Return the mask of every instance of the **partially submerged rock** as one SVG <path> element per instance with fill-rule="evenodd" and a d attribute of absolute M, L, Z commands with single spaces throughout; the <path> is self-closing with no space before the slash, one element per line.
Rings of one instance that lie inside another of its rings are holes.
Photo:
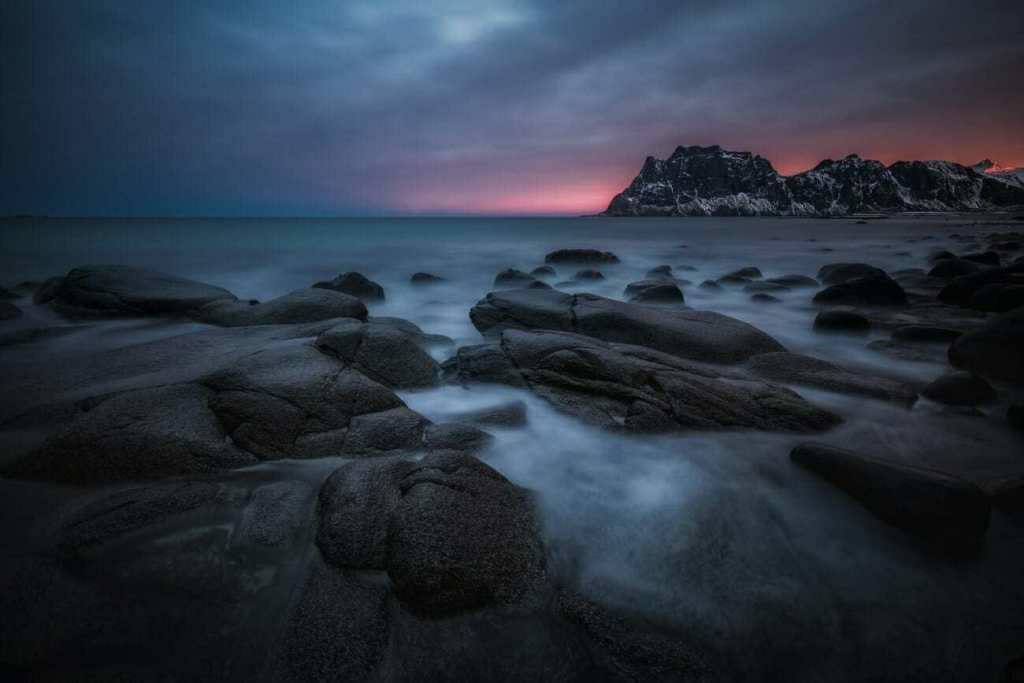
<path fill-rule="evenodd" d="M 529 274 L 537 278 L 553 278 L 557 276 L 556 270 L 550 266 L 538 266 L 531 271 Z"/>
<path fill-rule="evenodd" d="M 505 330 L 492 344 L 463 348 L 444 366 L 448 380 L 462 383 L 495 382 L 527 387 L 556 407 L 587 422 L 608 429 L 641 432 L 730 429 L 807 432 L 825 430 L 839 422 L 839 417 L 812 405 L 792 391 L 748 379 L 723 376 L 706 366 L 693 364 L 670 355 L 637 346 L 608 343 L 581 335 L 561 332 Z"/>
<path fill-rule="evenodd" d="M 821 267 L 817 274 L 817 279 L 827 285 L 839 284 L 857 278 L 867 277 L 886 276 L 885 270 L 862 263 L 832 263 Z"/>
<path fill-rule="evenodd" d="M 619 263 L 619 258 L 611 252 L 595 250 L 596 249 L 561 249 L 548 253 L 545 257 L 545 263 L 605 264 L 614 264 Z"/>
<path fill-rule="evenodd" d="M 596 281 L 606 279 L 600 271 L 592 269 L 586 269 L 584 270 L 579 270 L 574 274 L 573 279 L 577 281 Z"/>
<path fill-rule="evenodd" d="M 834 284 L 818 292 L 813 299 L 814 303 L 837 304 L 862 304 L 878 306 L 891 306 L 906 305 L 907 297 L 902 287 L 889 276 L 883 274 L 872 276 L 848 279 L 838 284 Z"/>
<path fill-rule="evenodd" d="M 764 276 L 758 267 L 748 266 L 730 272 L 722 276 L 720 280 L 753 279 L 758 279 Z"/>
<path fill-rule="evenodd" d="M 409 278 L 412 285 L 427 285 L 438 284 L 445 281 L 445 278 L 432 274 L 424 272 L 416 272 Z"/>
<path fill-rule="evenodd" d="M 978 551 L 989 524 L 990 502 L 983 492 L 972 484 L 937 471 L 871 457 L 835 447 L 817 444 L 802 444 L 793 449 L 790 456 L 793 461 L 821 476 L 845 491 L 882 520 L 921 538 L 941 550 L 957 553 Z"/>
<path fill-rule="evenodd" d="M 838 393 L 862 395 L 909 405 L 916 401 L 917 391 L 913 385 L 892 379 L 849 370 L 817 358 L 788 352 L 778 352 L 758 355 L 750 359 L 744 367 L 754 375 L 772 381 L 813 387 Z"/>
<path fill-rule="evenodd" d="M 927 273 L 929 277 L 938 278 L 949 280 L 954 278 L 979 272 L 982 268 L 977 264 L 967 260 L 956 258 L 946 258 L 938 261 L 934 267 Z"/>
<path fill-rule="evenodd" d="M 865 333 L 870 330 L 871 324 L 867 318 L 856 312 L 844 310 L 829 310 L 820 312 L 816 315 L 813 325 L 814 329 L 820 331 L 835 331 Z"/>
<path fill-rule="evenodd" d="M 790 288 L 809 287 L 819 287 L 819 282 L 815 279 L 804 275 L 796 274 L 789 274 L 781 276 L 766 279 L 765 282 L 783 285 Z"/>
<path fill-rule="evenodd" d="M 984 376 L 1016 382 L 1024 382 L 1024 308 L 1020 308 L 998 315 L 990 319 L 978 329 L 967 333 L 957 338 L 949 347 L 949 361 L 953 366 L 967 369 Z"/>
<path fill-rule="evenodd" d="M 976 293 L 984 287 L 990 285 L 1019 285 L 1024 284 L 1024 262 L 1013 264 L 1003 268 L 994 268 L 955 278 L 939 292 L 938 299 L 942 302 L 964 306 L 969 305 Z"/>
<path fill-rule="evenodd" d="M 628 284 L 623 292 L 630 302 L 637 303 L 684 303 L 683 291 L 673 281 L 664 279 L 647 279 Z"/>
<path fill-rule="evenodd" d="M 160 272 L 124 266 L 88 266 L 72 269 L 62 279 L 50 279 L 35 293 L 37 303 L 51 302 L 58 311 L 70 315 L 165 315 L 189 313 L 215 301 L 235 301 L 236 297 L 226 289 Z"/>
<path fill-rule="evenodd" d="M 493 283 L 496 288 L 515 288 L 527 286 L 539 281 L 535 277 L 517 269 L 510 268 L 500 272 L 495 277 Z"/>
<path fill-rule="evenodd" d="M 930 383 L 922 389 L 921 394 L 931 400 L 949 405 L 975 405 L 995 400 L 997 394 L 991 385 L 984 379 L 972 373 L 963 371 L 944 374 Z"/>
<path fill-rule="evenodd" d="M 357 298 L 365 302 L 377 302 L 385 300 L 385 293 L 382 286 L 357 272 L 346 272 L 329 281 L 316 282 L 312 287 L 327 289 L 343 293 Z"/>
<path fill-rule="evenodd" d="M 737 363 L 760 353 L 783 350 L 782 346 L 767 334 L 744 322 L 713 312 L 647 306 L 616 301 L 591 294 L 572 294 L 542 290 L 520 290 L 504 292 L 492 292 L 471 309 L 470 318 L 478 330 L 487 337 L 508 329 L 539 329 L 572 332 L 611 342 L 639 345 L 693 360 L 722 363 Z"/>
<path fill-rule="evenodd" d="M 315 322 L 337 318 L 351 318 L 366 321 L 368 312 L 362 301 L 350 295 L 324 288 L 310 288 L 295 291 L 266 302 L 253 304 L 234 301 L 209 303 L 196 312 L 195 317 L 202 322 L 228 327 Z"/>

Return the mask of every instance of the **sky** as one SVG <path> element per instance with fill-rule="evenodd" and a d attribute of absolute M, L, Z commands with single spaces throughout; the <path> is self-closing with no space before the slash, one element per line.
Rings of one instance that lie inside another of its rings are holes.
<path fill-rule="evenodd" d="M 667 157 L 677 145 L 714 145 L 759 153 L 786 174 L 853 152 L 884 161 L 942 158 L 972 165 L 986 156 L 1006 166 L 1024 166 L 1024 3 L 975 1 L 785 2 L 562 0 L 558 2 L 375 0 L 370 2 L 234 0 L 1 0 L 0 10 L 0 214 L 175 216 L 525 214 L 576 214 L 600 211 L 636 174 L 647 155 Z"/>

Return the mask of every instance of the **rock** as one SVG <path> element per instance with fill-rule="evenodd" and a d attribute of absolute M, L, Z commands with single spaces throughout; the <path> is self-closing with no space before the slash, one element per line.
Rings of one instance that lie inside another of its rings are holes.
<path fill-rule="evenodd" d="M 619 263 L 619 259 L 615 254 L 592 249 L 561 249 L 548 253 L 545 257 L 545 263 L 604 264 L 615 264 Z"/>
<path fill-rule="evenodd" d="M 964 306 L 968 305 L 975 294 L 985 286 L 994 284 L 1013 285 L 1024 284 L 1024 263 L 1007 266 L 1003 268 L 994 268 L 969 275 L 958 277 L 949 282 L 938 294 L 938 299 L 944 303 Z"/>
<path fill-rule="evenodd" d="M 712 280 L 704 280 L 699 286 L 700 289 L 714 291 L 720 291 L 722 288 L 720 284 Z"/>
<path fill-rule="evenodd" d="M 156 315 L 189 313 L 213 302 L 233 302 L 237 298 L 226 289 L 159 272 L 123 266 L 87 266 L 71 270 L 59 283 L 55 280 L 48 280 L 36 294 L 37 303 L 51 302 L 58 311 L 71 315 Z"/>
<path fill-rule="evenodd" d="M 263 303 L 255 304 L 240 302 L 214 302 L 204 306 L 196 312 L 195 317 L 202 322 L 228 327 L 281 324 L 309 323 L 337 318 L 352 318 L 365 321 L 368 313 L 363 302 L 353 296 L 326 288 L 310 288 L 296 291 Z"/>
<path fill-rule="evenodd" d="M 686 264 L 675 265 L 676 270 L 692 272 L 699 270 L 694 266 Z"/>
<path fill-rule="evenodd" d="M 782 285 L 790 288 L 813 287 L 819 287 L 818 281 L 813 278 L 807 276 L 796 274 L 789 274 L 777 277 L 769 278 L 764 282 Z"/>
<path fill-rule="evenodd" d="M 527 286 L 537 282 L 536 278 L 522 271 L 510 268 L 500 272 L 495 277 L 494 282 L 494 286 L 500 288 L 515 288 Z"/>
<path fill-rule="evenodd" d="M 724 275 L 719 279 L 735 279 L 739 278 L 750 279 L 758 279 L 763 276 L 761 271 L 757 267 L 744 267 L 733 271 Z"/>
<path fill-rule="evenodd" d="M 38 304 L 45 304 L 50 302 L 57 296 L 64 282 L 64 276 L 57 276 L 49 278 L 42 283 L 34 290 L 32 295 L 33 303 Z"/>
<path fill-rule="evenodd" d="M 993 507 L 1012 514 L 1024 513 L 1024 474 L 1015 474 L 982 482 L 980 486 L 989 498 Z"/>
<path fill-rule="evenodd" d="M 1007 420 L 1012 427 L 1024 430 L 1024 404 L 1016 404 L 1008 407 L 1007 412 Z"/>
<path fill-rule="evenodd" d="M 652 279 L 657 278 L 671 278 L 673 275 L 671 266 L 667 265 L 661 265 L 649 270 L 646 275 L 646 278 Z"/>
<path fill-rule="evenodd" d="M 907 301 L 906 294 L 901 286 L 886 275 L 850 279 L 838 284 L 832 285 L 818 292 L 813 298 L 814 303 L 837 304 L 860 304 L 880 306 L 892 306 L 905 305 Z"/>
<path fill-rule="evenodd" d="M 601 428 L 634 432 L 660 432 L 729 429 L 811 432 L 830 428 L 839 422 L 839 417 L 813 406 L 791 391 L 756 381 L 722 376 L 710 368 L 645 348 L 624 344 L 611 344 L 581 335 L 561 332 L 505 330 L 486 350 L 477 347 L 464 357 L 460 352 L 446 370 L 451 378 L 465 383 L 497 381 L 528 388 L 560 410 Z"/>
<path fill-rule="evenodd" d="M 451 338 L 444 335 L 426 333 L 417 325 L 407 320 L 399 318 L 375 316 L 368 318 L 366 322 L 372 325 L 377 325 L 396 330 L 412 338 L 417 344 L 426 349 L 436 347 L 451 347 L 455 344 Z"/>
<path fill-rule="evenodd" d="M 492 292 L 471 309 L 470 318 L 481 334 L 493 336 L 506 329 L 541 329 L 574 332 L 606 341 L 639 345 L 694 360 L 722 363 L 736 363 L 760 353 L 783 350 L 782 346 L 767 334 L 741 321 L 712 312 L 624 303 L 587 293 L 573 295 L 550 291 L 519 290 L 506 292 Z"/>
<path fill-rule="evenodd" d="M 948 250 L 941 250 L 934 252 L 928 256 L 928 262 L 933 264 L 943 260 L 952 259 L 957 259 L 957 256 Z"/>
<path fill-rule="evenodd" d="M 990 312 L 1006 312 L 1019 307 L 1024 307 L 1024 278 L 1020 278 L 1021 284 L 991 284 L 983 286 L 973 295 L 968 306 L 976 310 Z"/>
<path fill-rule="evenodd" d="M 991 266 L 1000 266 L 1001 263 L 999 254 L 993 251 L 986 251 L 988 252 L 966 254 L 960 257 L 963 260 Z"/>
<path fill-rule="evenodd" d="M 982 269 L 979 266 L 971 261 L 955 258 L 941 260 L 928 272 L 928 276 L 938 278 L 949 280 L 958 277 L 975 273 Z"/>
<path fill-rule="evenodd" d="M 771 295 L 766 293 L 761 292 L 750 295 L 750 301 L 757 303 L 779 303 L 781 300 Z"/>
<path fill-rule="evenodd" d="M 862 315 L 851 311 L 839 310 L 820 311 L 816 316 L 814 322 L 814 329 L 828 331 L 867 332 L 871 326 L 870 321 Z"/>
<path fill-rule="evenodd" d="M 557 277 L 557 273 L 555 269 L 549 266 L 540 266 L 533 269 L 529 274 L 537 278 L 552 278 Z"/>
<path fill-rule="evenodd" d="M 751 283 L 751 279 L 746 277 L 730 274 L 718 278 L 716 281 L 718 284 L 737 285 L 746 285 Z"/>
<path fill-rule="evenodd" d="M 379 302 L 385 300 L 385 291 L 378 283 L 370 280 L 358 272 L 347 272 L 337 276 L 334 280 L 317 282 L 312 287 L 331 290 L 344 293 L 357 298 L 365 302 Z"/>
<path fill-rule="evenodd" d="M 320 492 L 320 519 L 317 542 L 326 560 L 338 568 L 385 569 L 399 598 L 415 610 L 431 614 L 442 614 L 494 604 L 515 604 L 530 596 L 545 581 L 545 558 L 531 495 L 470 455 L 438 451 L 417 462 L 394 460 L 344 464 L 325 483 Z"/>
<path fill-rule="evenodd" d="M 586 270 L 577 271 L 572 278 L 577 281 L 590 281 L 603 280 L 604 276 L 600 271 L 590 269 Z"/>
<path fill-rule="evenodd" d="M 440 450 L 454 450 L 474 453 L 484 450 L 493 443 L 493 436 L 471 424 L 456 422 L 447 422 L 428 426 L 423 436 L 423 448 L 429 451 Z"/>
<path fill-rule="evenodd" d="M 793 461 L 823 477 L 845 491 L 882 520 L 921 538 L 938 549 L 956 553 L 978 551 L 989 524 L 990 504 L 983 492 L 974 485 L 940 472 L 874 458 L 843 449 L 817 444 L 801 444 L 792 450 L 790 457 Z"/>
<path fill-rule="evenodd" d="M 790 287 L 774 282 L 762 281 L 764 282 L 754 282 L 747 284 L 743 287 L 744 291 L 749 293 L 764 292 L 775 292 L 790 291 Z"/>
<path fill-rule="evenodd" d="M 821 267 L 817 274 L 817 279 L 827 285 L 839 284 L 856 278 L 880 276 L 886 275 L 885 271 L 870 265 L 862 263 L 833 263 Z"/>
<path fill-rule="evenodd" d="M 426 285 L 437 284 L 445 281 L 445 278 L 425 272 L 417 272 L 410 277 L 411 284 L 418 285 Z"/>
<path fill-rule="evenodd" d="M 22 313 L 21 309 L 8 301 L 0 301 L 0 321 L 14 319 L 20 317 Z"/>
<path fill-rule="evenodd" d="M 950 372 L 931 382 L 920 392 L 926 397 L 934 401 L 949 405 L 975 405 L 992 401 L 996 399 L 996 392 L 989 383 L 982 378 L 969 372 Z"/>
<path fill-rule="evenodd" d="M 440 367 L 422 347 L 422 342 L 415 336 L 392 324 L 375 320 L 366 323 L 350 318 L 320 334 L 316 341 L 317 348 L 338 358 L 346 364 L 355 368 L 371 379 L 392 388 L 418 388 L 434 386 L 438 383 Z"/>
<path fill-rule="evenodd" d="M 906 383 L 883 377 L 870 375 L 842 368 L 826 361 L 808 356 L 785 352 L 761 354 L 750 359 L 744 367 L 755 376 L 772 381 L 808 386 L 838 393 L 862 395 L 912 406 L 917 397 L 916 388 Z"/>
<path fill-rule="evenodd" d="M 678 286 L 672 281 L 661 279 L 648 279 L 632 283 L 626 286 L 624 293 L 628 297 L 630 302 L 637 303 L 684 303 L 684 295 Z"/>
<path fill-rule="evenodd" d="M 920 325 L 904 325 L 894 329 L 892 333 L 892 339 L 911 342 L 936 343 L 943 343 L 952 341 L 964 333 L 960 330 L 936 326 Z"/>
<path fill-rule="evenodd" d="M 447 420 L 457 422 L 487 426 L 510 427 L 521 427 L 527 423 L 527 408 L 525 403 L 521 401 L 511 401 L 499 404 L 472 411 L 452 414 L 445 416 Z"/>
<path fill-rule="evenodd" d="M 1024 307 L 992 317 L 978 329 L 967 333 L 954 340 L 949 349 L 949 361 L 955 367 L 968 369 L 983 376 L 1015 382 L 1024 382 Z"/>

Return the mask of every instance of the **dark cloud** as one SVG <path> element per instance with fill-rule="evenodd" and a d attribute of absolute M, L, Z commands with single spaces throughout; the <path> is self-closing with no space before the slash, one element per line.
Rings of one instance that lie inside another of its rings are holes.
<path fill-rule="evenodd" d="M 172 3 L 150 0 L 6 0 L 0 7 L 3 153 L 0 157 L 0 213 L 135 214 L 349 214 L 393 212 L 594 210 L 631 177 L 646 154 L 668 154 L 676 144 L 719 144 L 761 152 L 787 172 L 852 150 L 889 161 L 902 156 L 943 157 L 969 163 L 987 155 L 1008 164 L 1024 164 L 1024 10 L 1011 3 L 858 2 L 845 4 L 796 1 L 781 3 L 677 2 L 362 2 L 244 2 Z"/>

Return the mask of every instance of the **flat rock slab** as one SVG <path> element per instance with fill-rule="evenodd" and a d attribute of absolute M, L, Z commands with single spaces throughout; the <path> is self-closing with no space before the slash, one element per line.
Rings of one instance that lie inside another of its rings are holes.
<path fill-rule="evenodd" d="M 719 363 L 738 363 L 758 354 L 784 350 L 781 344 L 765 333 L 746 323 L 718 313 L 688 309 L 659 307 L 621 302 L 586 293 L 576 295 L 544 290 L 519 290 L 490 293 L 470 310 L 470 318 L 478 330 L 487 337 L 509 329 L 532 330 L 553 330 L 576 333 L 605 341 L 642 346 L 692 360 Z"/>
<path fill-rule="evenodd" d="M 713 369 L 643 347 L 608 343 L 580 335 L 559 332 L 506 330 L 494 344 L 463 348 L 444 366 L 448 378 L 458 383 L 495 382 L 527 387 L 560 410 L 605 429 L 645 432 L 736 429 L 805 432 L 823 431 L 839 423 L 840 418 L 811 404 L 792 391 L 758 381 L 721 375 Z"/>
<path fill-rule="evenodd" d="M 909 383 L 850 370 L 814 357 L 786 352 L 763 354 L 753 358 L 744 367 L 755 376 L 772 381 L 812 387 L 838 393 L 862 395 L 912 406 L 917 397 L 917 388 Z"/>
<path fill-rule="evenodd" d="M 825 478 L 852 496 L 878 517 L 925 540 L 942 550 L 956 553 L 977 551 L 988 528 L 991 505 L 986 495 L 975 485 L 937 471 L 874 458 L 843 449 L 817 444 L 802 444 L 793 449 L 790 456 L 793 461 Z"/>
<path fill-rule="evenodd" d="M 71 315 L 155 315 L 188 313 L 214 301 L 235 301 L 236 297 L 226 289 L 156 271 L 115 265 L 111 266 L 87 266 L 70 270 L 48 295 L 56 310 Z"/>

